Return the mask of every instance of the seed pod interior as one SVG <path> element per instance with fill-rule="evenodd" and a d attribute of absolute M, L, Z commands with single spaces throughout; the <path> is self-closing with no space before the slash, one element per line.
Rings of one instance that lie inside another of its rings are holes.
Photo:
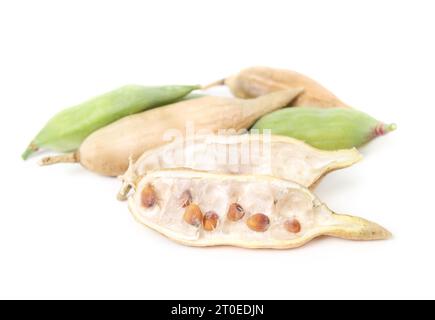
<path fill-rule="evenodd" d="M 185 140 L 180 140 L 146 152 L 129 169 L 121 178 L 124 184 L 119 194 L 120 199 L 124 199 L 128 191 L 128 186 L 135 188 L 137 180 L 149 171 L 158 169 L 173 168 L 189 168 L 197 170 L 210 171 L 219 173 L 252 174 L 272 175 L 277 177 L 294 181 L 306 187 L 310 187 L 326 174 L 331 171 L 349 166 L 361 159 L 359 152 L 355 149 L 332 151 L 321 151 L 295 139 L 281 136 L 267 136 L 250 134 L 237 136 L 218 136 L 214 135 L 200 136 Z"/>
<path fill-rule="evenodd" d="M 150 172 L 140 181 L 137 192 L 129 199 L 129 207 L 137 220 L 168 237 L 183 244 L 197 246 L 227 245 L 251 248 L 273 248 L 280 249 L 298 247 L 318 236 L 325 235 L 356 240 L 387 239 L 391 234 L 379 225 L 357 217 L 336 214 L 331 211 L 307 189 L 295 183 L 273 177 L 249 175 L 226 175 L 179 169 L 177 170 L 162 170 Z M 204 230 L 203 226 L 188 224 L 184 218 L 186 210 L 179 205 L 179 197 L 188 189 L 193 201 L 202 212 L 214 211 L 219 217 L 219 222 L 212 231 Z M 151 208 L 141 205 L 140 191 L 150 184 L 153 185 L 160 201 Z M 230 221 L 226 216 L 229 206 L 234 203 L 240 204 L 246 213 L 239 221 Z M 295 228 L 295 222 L 289 230 L 288 220 L 296 221 L 300 228 Z"/>

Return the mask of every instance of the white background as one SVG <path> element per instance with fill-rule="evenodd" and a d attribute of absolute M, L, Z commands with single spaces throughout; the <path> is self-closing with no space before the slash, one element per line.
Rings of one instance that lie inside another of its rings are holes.
<path fill-rule="evenodd" d="M 1 141 L 0 264 L 0 298 L 183 298 L 187 299 L 224 298 L 292 299 L 297 298 L 435 298 L 435 240 L 434 180 L 435 56 L 435 9 L 432 1 L 187 1 L 17 1 L 0 1 L 0 137 Z M 250 65 L 263 65 L 293 69 L 315 78 L 348 103 L 384 121 L 398 123 L 398 130 L 361 149 L 366 158 L 354 167 L 330 174 L 315 191 L 334 211 L 363 216 L 384 225 L 394 233 L 393 240 L 378 242 L 354 242 L 328 238 L 314 241 L 302 248 L 288 251 L 248 250 L 233 248 L 191 248 L 176 244 L 135 222 L 125 206 L 114 198 L 120 183 L 116 180 L 97 176 L 76 165 L 63 165 L 39 168 L 35 157 L 26 162 L 21 161 L 20 154 L 45 121 L 60 109 L 127 83 L 149 84 L 206 83 L 223 77 Z"/>

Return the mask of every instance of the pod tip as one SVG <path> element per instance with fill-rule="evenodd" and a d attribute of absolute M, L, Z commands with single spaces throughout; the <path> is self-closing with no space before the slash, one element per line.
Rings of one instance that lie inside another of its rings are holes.
<path fill-rule="evenodd" d="M 29 156 L 33 153 L 33 150 L 29 149 L 27 149 L 22 153 L 21 157 L 23 160 L 27 160 Z"/>
<path fill-rule="evenodd" d="M 27 160 L 29 156 L 38 150 L 38 147 L 32 143 L 30 143 L 28 147 L 26 149 L 22 154 L 21 157 L 23 160 Z"/>
<path fill-rule="evenodd" d="M 394 123 L 390 123 L 392 124 L 389 124 L 385 126 L 386 128 L 386 130 L 384 131 L 389 132 L 396 130 L 397 129 L 397 125 Z"/>
<path fill-rule="evenodd" d="M 394 123 L 388 124 L 382 123 L 378 123 L 374 129 L 374 136 L 381 136 L 386 134 L 397 129 L 397 125 Z"/>
<path fill-rule="evenodd" d="M 392 237 L 392 233 L 383 227 L 375 223 L 359 217 L 339 214 L 334 213 L 333 216 L 337 223 L 337 227 L 329 234 L 338 237 L 351 240 L 386 240 Z"/>

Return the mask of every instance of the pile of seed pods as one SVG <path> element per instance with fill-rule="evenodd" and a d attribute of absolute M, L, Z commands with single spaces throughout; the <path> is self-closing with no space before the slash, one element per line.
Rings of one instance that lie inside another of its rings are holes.
<path fill-rule="evenodd" d="M 101 175 L 118 176 L 122 183 L 118 196 L 118 200 L 127 200 L 130 210 L 138 221 L 172 239 L 186 245 L 199 246 L 227 245 L 250 248 L 294 248 L 322 235 L 354 240 L 376 240 L 389 238 L 390 233 L 379 225 L 361 218 L 334 213 L 311 192 L 325 175 L 333 171 L 351 166 L 363 158 L 357 149 L 373 139 L 396 129 L 396 124 L 387 124 L 351 107 L 313 79 L 294 71 L 264 67 L 251 67 L 209 85 L 125 86 L 64 110 L 54 116 L 32 140 L 21 156 L 25 159 L 43 149 L 68 153 L 46 156 L 39 162 L 43 165 L 62 163 L 79 163 L 85 168 Z M 207 96 L 207 88 L 225 84 L 235 97 Z M 191 92 L 195 90 L 202 90 L 201 95 Z"/>

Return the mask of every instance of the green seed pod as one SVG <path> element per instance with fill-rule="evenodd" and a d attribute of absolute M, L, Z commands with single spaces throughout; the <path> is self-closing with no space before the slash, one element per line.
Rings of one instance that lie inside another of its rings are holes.
<path fill-rule="evenodd" d="M 396 124 L 385 124 L 360 111 L 354 109 L 336 108 L 329 108 L 300 107 L 296 108 L 287 108 L 276 111 L 262 117 L 253 127 L 253 129 L 270 129 L 272 134 L 288 136 L 301 140 L 319 149 L 330 150 L 346 149 L 363 145 L 378 136 L 380 136 L 392 131 L 396 128 Z"/>
<path fill-rule="evenodd" d="M 77 105 L 64 110 L 54 116 L 42 129 L 32 141 L 22 155 L 22 159 L 27 159 L 31 154 L 42 148 L 46 148 L 61 152 L 67 152 L 72 151 L 78 148 L 83 140 L 90 134 L 98 129 L 107 125 L 123 117 L 149 109 L 171 103 L 185 96 L 194 90 L 199 88 L 199 86 L 167 86 L 149 87 L 137 85 L 127 85 L 99 96 Z"/>

